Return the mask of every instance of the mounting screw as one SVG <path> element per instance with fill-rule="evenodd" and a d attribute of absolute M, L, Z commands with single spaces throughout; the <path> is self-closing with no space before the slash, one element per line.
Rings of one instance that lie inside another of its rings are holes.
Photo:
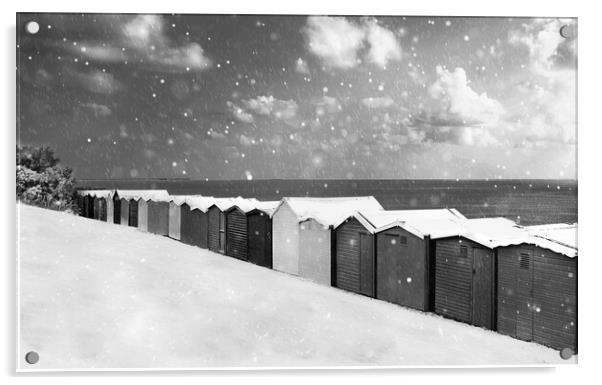
<path fill-rule="evenodd" d="M 30 351 L 25 355 L 25 359 L 27 363 L 32 364 L 36 364 L 39 360 L 39 355 L 38 353 L 34 351 Z"/>

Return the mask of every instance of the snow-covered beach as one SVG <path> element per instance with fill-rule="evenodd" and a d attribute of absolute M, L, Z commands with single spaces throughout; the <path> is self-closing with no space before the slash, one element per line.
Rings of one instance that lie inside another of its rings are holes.
<path fill-rule="evenodd" d="M 532 343 L 523 342 L 489 331 L 317 284 L 138 230 L 63 213 L 19 205 L 19 284 L 20 326 L 18 360 L 21 369 L 102 368 L 149 368 L 282 367 L 467 365 L 533 365 L 577 362 L 575 358 L 565 362 L 555 350 Z M 40 354 L 40 361 L 34 365 L 27 365 L 21 358 L 32 349 Z"/>

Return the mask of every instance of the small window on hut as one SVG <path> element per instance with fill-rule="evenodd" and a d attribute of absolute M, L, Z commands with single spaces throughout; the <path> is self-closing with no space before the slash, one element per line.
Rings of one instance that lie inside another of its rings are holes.
<path fill-rule="evenodd" d="M 468 256 L 468 250 L 467 246 L 461 245 L 460 248 L 460 257 L 465 258 L 469 257 Z"/>
<path fill-rule="evenodd" d="M 407 237 L 405 236 L 399 236 L 400 245 L 403 246 L 407 246 Z"/>
<path fill-rule="evenodd" d="M 519 265 L 521 269 L 529 270 L 530 259 L 530 255 L 526 253 L 521 253 L 519 256 Z"/>

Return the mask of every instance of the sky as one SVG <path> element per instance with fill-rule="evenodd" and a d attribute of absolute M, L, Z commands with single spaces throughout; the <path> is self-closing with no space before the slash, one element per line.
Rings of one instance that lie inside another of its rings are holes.
<path fill-rule="evenodd" d="M 577 27 L 575 19 L 489 18 L 375 16 L 328 16 L 72 14 L 19 14 L 17 20 L 17 137 L 20 144 L 49 145 L 79 179 L 132 178 L 255 179 L 277 178 L 286 179 L 308 178 L 347 179 L 413 178 L 426 179 L 576 178 L 577 131 L 576 127 Z"/>

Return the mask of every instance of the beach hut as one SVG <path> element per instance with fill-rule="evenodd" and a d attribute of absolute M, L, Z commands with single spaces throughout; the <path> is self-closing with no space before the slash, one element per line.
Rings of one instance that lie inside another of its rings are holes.
<path fill-rule="evenodd" d="M 147 232 L 148 230 L 148 203 L 144 198 L 140 198 L 139 200 L 138 198 L 138 228 L 142 231 Z"/>
<path fill-rule="evenodd" d="M 82 190 L 81 190 L 77 192 L 76 197 L 76 202 L 80 216 L 84 216 L 84 197 L 82 194 Z"/>
<path fill-rule="evenodd" d="M 280 202 L 277 201 L 261 202 L 254 200 L 242 200 L 226 211 L 226 255 L 239 259 L 251 262 L 268 268 L 272 267 L 272 244 L 271 234 L 272 230 L 271 215 Z"/>
<path fill-rule="evenodd" d="M 99 197 L 97 197 L 95 192 L 91 193 L 91 197 L 93 208 L 93 213 L 92 218 L 98 220 L 100 220 L 101 209 L 100 205 L 100 201 Z"/>
<path fill-rule="evenodd" d="M 114 223 L 114 206 L 113 195 L 113 191 L 107 191 L 106 194 L 105 198 L 106 206 L 106 216 L 105 218 L 106 222 L 110 223 Z"/>
<path fill-rule="evenodd" d="M 157 194 L 157 196 L 151 197 L 147 200 L 148 206 L 148 225 L 147 223 L 148 232 L 160 235 L 169 236 L 169 195 L 165 196 L 161 194 Z"/>
<path fill-rule="evenodd" d="M 129 225 L 129 213 L 130 215 L 129 206 L 129 199 L 123 196 L 121 196 L 120 201 L 120 215 L 121 213 L 120 222 L 118 222 L 122 225 L 127 226 Z"/>
<path fill-rule="evenodd" d="M 214 198 L 214 203 L 207 209 L 208 221 L 208 246 L 209 250 L 223 254 L 226 252 L 226 211 L 244 199 L 239 197 L 237 198 Z"/>
<path fill-rule="evenodd" d="M 436 270 L 435 285 L 435 312 L 440 315 L 477 326 L 496 331 L 496 264 L 498 247 L 523 236 L 525 232 L 512 221 L 504 218 L 480 218 L 467 220 L 459 223 L 456 231 L 435 239 Z"/>
<path fill-rule="evenodd" d="M 498 332 L 526 341 L 533 341 L 557 349 L 569 348 L 577 352 L 577 259 L 578 251 L 576 241 L 577 225 L 558 224 L 552 225 L 524 227 L 529 235 L 527 239 L 513 241 L 511 245 L 498 248 L 497 325 Z"/>
<path fill-rule="evenodd" d="M 113 210 L 113 223 L 116 224 L 120 224 L 121 220 L 121 199 L 118 192 L 114 191 L 110 197 L 112 202 Z"/>
<path fill-rule="evenodd" d="M 191 245 L 197 246 L 206 249 L 208 248 L 208 216 L 207 211 L 209 207 L 213 205 L 214 201 L 214 197 L 192 196 L 186 196 L 181 206 L 181 229 L 180 234 L 182 242 Z"/>
<path fill-rule="evenodd" d="M 172 196 L 169 205 L 169 237 L 180 241 L 181 235 L 181 204 L 185 202 L 183 196 Z"/>
<path fill-rule="evenodd" d="M 303 277 L 318 283 L 331 286 L 333 282 L 334 273 L 334 248 L 337 240 L 333 238 L 333 229 L 358 210 L 383 210 L 375 197 L 365 197 L 307 198 L 284 198 L 277 207 L 272 217 L 273 235 L 273 269 Z"/>
<path fill-rule="evenodd" d="M 335 283 L 339 288 L 427 312 L 432 309 L 434 290 L 434 261 L 431 234 L 435 233 L 440 234 L 444 227 L 455 226 L 455 221 L 466 218 L 455 209 L 431 209 L 433 210 L 359 211 L 336 228 L 336 268 Z"/>
<path fill-rule="evenodd" d="M 128 217 L 128 226 L 133 227 L 138 227 L 139 204 L 138 202 L 140 198 L 131 198 L 128 202 L 128 208 L 129 212 Z"/>

